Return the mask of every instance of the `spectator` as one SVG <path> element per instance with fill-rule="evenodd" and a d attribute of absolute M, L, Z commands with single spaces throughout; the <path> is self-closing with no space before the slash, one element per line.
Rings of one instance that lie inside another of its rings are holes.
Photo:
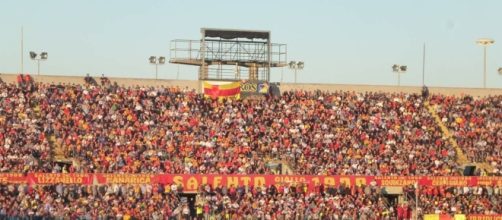
<path fill-rule="evenodd" d="M 429 96 L 429 91 L 428 87 L 424 85 L 422 89 L 422 95 L 423 99 L 427 99 Z"/>

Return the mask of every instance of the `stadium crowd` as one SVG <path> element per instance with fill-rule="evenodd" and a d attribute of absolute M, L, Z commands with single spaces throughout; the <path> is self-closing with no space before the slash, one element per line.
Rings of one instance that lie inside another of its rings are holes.
<path fill-rule="evenodd" d="M 230 174 L 272 173 L 263 158 L 281 159 L 288 162 L 296 174 L 381 175 L 456 175 L 456 154 L 424 106 L 422 96 L 414 94 L 360 93 L 348 92 L 286 92 L 279 98 L 269 97 L 264 100 L 230 100 L 222 102 L 205 98 L 200 94 L 186 89 L 140 87 L 128 88 L 116 86 L 62 85 L 31 83 L 27 86 L 2 83 L 0 87 L 0 172 L 92 172 L 115 173 L 206 173 Z M 54 148 L 64 149 L 65 156 L 78 162 L 71 165 L 49 163 Z"/>
<path fill-rule="evenodd" d="M 206 98 L 195 91 L 173 87 L 123 87 L 113 84 L 103 76 L 101 86 L 87 77 L 85 85 L 46 84 L 34 82 L 30 76 L 19 76 L 17 85 L 0 82 L 0 172 L 95 173 L 242 174 L 270 174 L 276 171 L 267 164 L 267 159 L 279 160 L 288 164 L 294 174 L 316 175 L 439 176 L 461 175 L 457 170 L 456 153 L 424 105 L 425 98 L 417 94 L 391 93 L 320 92 L 285 92 L 279 97 L 269 96 L 262 100 L 231 100 L 219 101 Z M 388 203 L 380 188 L 375 186 L 351 187 L 340 186 L 335 188 L 318 186 L 314 192 L 308 192 L 302 184 L 261 187 L 218 187 L 202 186 L 198 193 L 195 211 L 190 209 L 191 205 L 182 199 L 183 188 L 176 185 L 0 185 L 0 219 L 7 217 L 59 218 L 65 216 L 83 219 L 160 219 L 184 217 L 194 213 L 201 219 L 216 217 L 220 219 L 252 219 L 256 216 L 272 219 L 366 219 L 409 218 L 411 208 Z M 429 99 L 471 162 L 489 162 L 498 174 L 502 174 L 502 96 L 480 98 L 432 95 Z M 419 202 L 422 213 L 453 214 L 459 212 L 466 214 L 485 214 L 502 213 L 502 191 L 496 187 L 479 187 L 445 188 L 425 187 L 420 189 Z M 63 157 L 74 159 L 72 164 L 53 163 L 56 149 L 62 149 Z"/>
<path fill-rule="evenodd" d="M 382 196 L 380 188 L 368 186 L 356 187 L 319 187 L 316 192 L 307 193 L 301 185 L 287 185 L 263 187 L 219 187 L 213 188 L 207 185 L 201 186 L 195 206 L 195 210 L 190 210 L 188 199 L 183 199 L 180 193 L 182 189 L 175 185 L 102 185 L 98 186 L 64 185 L 29 186 L 25 185 L 0 185 L 0 218 L 51 219 L 112 219 L 190 219 L 194 211 L 197 219 L 332 219 L 336 220 L 355 219 L 389 219 L 397 215 L 396 209 L 387 202 L 386 198 Z M 399 209 L 403 211 L 401 216 L 411 215 L 410 208 Z"/>
<path fill-rule="evenodd" d="M 411 219 L 412 209 L 416 204 L 414 186 L 405 187 L 408 203 L 399 204 L 390 203 L 380 187 L 368 185 L 348 187 L 343 185 L 336 187 L 317 186 L 314 192 L 308 192 L 303 184 L 288 184 L 264 187 L 243 186 L 219 187 L 214 188 L 208 185 L 202 185 L 197 194 L 196 202 L 191 205 L 187 198 L 183 198 L 183 188 L 178 185 L 146 185 L 70 185 L 57 184 L 59 185 L 0 185 L 0 219 L 11 218 L 41 219 L 45 218 L 62 219 L 68 217 L 75 219 L 188 219 L 195 215 L 197 219 L 276 219 L 393 219 Z M 486 186 L 482 187 L 430 187 L 422 186 L 419 190 L 418 200 L 419 213 L 440 214 L 481 214 L 490 215 L 502 213 L 502 188 Z"/>
<path fill-rule="evenodd" d="M 469 96 L 458 97 L 434 95 L 431 99 L 431 103 L 436 105 L 436 109 L 442 120 L 452 133 L 458 144 L 472 162 L 488 162 L 494 169 L 492 174 L 502 176 L 502 95 L 482 98 L 476 98 Z"/>
<path fill-rule="evenodd" d="M 481 214 L 485 215 L 502 214 L 502 187 L 498 186 L 485 186 L 471 187 L 467 186 L 463 187 L 450 187 L 444 186 L 440 187 L 430 186 L 421 186 L 419 190 L 418 199 L 419 204 L 418 205 L 421 213 L 436 214 L 446 214 L 450 215 L 459 214 Z M 415 194 L 416 190 L 413 185 L 403 188 L 410 202 L 410 206 L 415 206 L 416 196 Z"/>

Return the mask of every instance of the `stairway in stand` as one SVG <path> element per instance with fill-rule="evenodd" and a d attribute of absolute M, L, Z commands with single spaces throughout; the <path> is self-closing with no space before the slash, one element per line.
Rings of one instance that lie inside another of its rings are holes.
<path fill-rule="evenodd" d="M 55 135 L 51 135 L 50 137 L 49 135 L 49 143 L 51 147 L 52 154 L 53 158 L 52 156 L 53 161 L 57 161 L 66 159 L 63 147 L 59 144 L 57 142 Z"/>
<path fill-rule="evenodd" d="M 484 162 L 485 163 L 475 163 L 476 167 L 481 168 L 483 170 L 484 170 L 489 173 L 492 173 L 494 168 L 488 163 Z"/>
<path fill-rule="evenodd" d="M 448 138 L 448 140 L 455 150 L 457 155 L 457 160 L 458 164 L 463 165 L 473 165 L 487 172 L 492 172 L 493 168 L 490 164 L 486 163 L 471 163 L 462 150 L 458 145 L 455 139 L 451 134 L 449 130 L 442 121 L 436 111 L 436 106 L 431 106 L 428 101 L 424 103 L 427 108 L 429 112 L 434 118 L 437 124 L 440 128 L 443 133 L 444 136 Z"/>
<path fill-rule="evenodd" d="M 265 159 L 266 164 L 273 165 L 275 165 L 274 166 L 279 164 L 281 165 L 281 169 L 280 171 L 278 170 L 272 169 L 272 172 L 277 175 L 278 174 L 288 175 L 292 175 L 293 174 L 293 170 L 288 162 L 284 160 L 278 159 L 269 158 Z"/>
<path fill-rule="evenodd" d="M 434 107 L 430 105 L 428 101 L 427 100 L 424 104 L 427 108 L 429 112 L 434 118 L 436 123 L 440 128 L 443 134 L 443 136 L 447 137 L 449 142 L 454 148 L 456 152 L 457 156 L 457 162 L 462 165 L 464 165 L 470 163 L 468 159 L 465 155 L 461 148 L 458 145 L 456 141 L 452 136 L 449 130 L 442 121 L 438 114 L 437 113 Z"/>

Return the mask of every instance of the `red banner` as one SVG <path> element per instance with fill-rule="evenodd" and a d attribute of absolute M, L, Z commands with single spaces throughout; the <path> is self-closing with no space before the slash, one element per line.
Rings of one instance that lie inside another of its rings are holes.
<path fill-rule="evenodd" d="M 310 190 L 317 185 L 325 185 L 338 186 L 342 184 L 342 183 L 348 186 L 354 185 L 368 185 L 374 177 L 354 176 L 315 176 L 293 175 L 218 175 L 182 174 L 178 175 L 172 174 L 145 175 L 141 174 L 96 174 L 96 178 L 100 184 L 114 183 L 127 184 L 149 183 L 166 184 L 181 184 L 186 191 L 192 191 L 197 190 L 203 184 L 209 184 L 213 186 L 225 186 L 229 187 L 234 186 L 265 186 L 287 184 L 302 184 L 308 187 Z"/>
<path fill-rule="evenodd" d="M 440 177 L 418 176 L 322 176 L 300 175 L 225 175 L 183 174 L 77 174 L 49 173 L 30 173 L 25 175 L 18 173 L 0 173 L 0 184 L 7 184 L 25 183 L 34 184 L 55 184 L 59 183 L 68 184 L 154 184 L 169 184 L 174 183 L 181 184 L 187 189 L 196 189 L 202 184 L 210 184 L 214 186 L 221 185 L 231 186 L 242 185 L 264 186 L 286 184 L 304 184 L 309 187 L 313 187 L 321 184 L 331 186 L 338 186 L 342 184 L 349 186 L 374 184 L 378 186 L 394 186 L 398 187 L 417 184 L 423 186 L 502 186 L 502 177 Z"/>
<path fill-rule="evenodd" d="M 17 173 L 0 173 L 0 184 L 26 184 L 27 182 L 27 178 L 23 174 Z"/>
<path fill-rule="evenodd" d="M 374 184 L 378 186 L 392 186 L 399 187 L 416 184 L 424 186 L 502 186 L 502 177 L 436 177 L 414 176 L 403 177 L 403 176 L 380 177 L 370 176 L 319 176 L 297 175 L 224 175 L 182 174 L 177 175 L 175 174 L 96 174 L 88 178 L 92 180 L 87 183 L 110 184 L 181 184 L 186 191 L 195 191 L 203 184 L 209 184 L 213 186 L 226 186 L 228 187 L 240 185 L 265 186 L 287 184 L 304 184 L 310 192 L 317 185 L 338 186 L 342 184 L 349 186 L 358 185 L 356 186 Z"/>

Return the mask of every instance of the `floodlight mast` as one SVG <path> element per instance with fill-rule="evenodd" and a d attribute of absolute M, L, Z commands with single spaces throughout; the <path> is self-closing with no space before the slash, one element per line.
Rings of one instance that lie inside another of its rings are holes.
<path fill-rule="evenodd" d="M 407 67 L 406 65 L 402 65 L 394 64 L 392 67 L 393 72 L 397 73 L 398 77 L 398 81 L 397 85 L 400 86 L 400 80 L 401 74 L 406 72 L 407 71 Z"/>
<path fill-rule="evenodd" d="M 38 69 L 37 74 L 38 75 L 40 75 L 40 61 L 46 61 L 48 58 L 48 53 L 44 51 L 39 54 L 36 53 L 32 51 L 31 50 L 29 54 L 31 59 L 37 62 Z"/>
<path fill-rule="evenodd" d="M 496 42 L 492 39 L 486 38 L 482 38 L 478 40 L 477 39 L 476 43 L 481 46 L 483 46 L 484 52 L 484 61 L 483 78 L 483 88 L 486 88 L 487 74 L 487 47 L 494 44 Z"/>
<path fill-rule="evenodd" d="M 299 62 L 294 61 L 290 61 L 289 64 L 288 63 L 290 69 L 294 70 L 294 82 L 296 85 L 297 81 L 297 71 L 299 70 L 303 70 L 304 66 L 304 62 L 302 61 L 297 61 Z"/>
<path fill-rule="evenodd" d="M 165 57 L 161 56 L 158 57 L 154 56 L 150 56 L 149 59 L 148 59 L 150 63 L 155 65 L 155 78 L 157 81 L 158 77 L 158 65 L 162 65 L 165 64 Z"/>

